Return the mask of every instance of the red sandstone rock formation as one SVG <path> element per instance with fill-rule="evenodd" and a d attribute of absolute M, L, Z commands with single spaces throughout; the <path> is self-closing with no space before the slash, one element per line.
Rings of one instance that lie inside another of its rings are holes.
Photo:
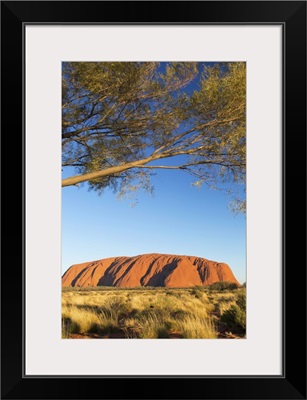
<path fill-rule="evenodd" d="M 231 282 L 239 284 L 228 265 L 224 263 L 220 263 L 197 257 L 159 254 L 146 254 L 133 257 L 116 257 L 78 264 L 72 265 L 64 274 L 62 278 L 62 286 L 75 286 L 79 287 L 96 286 L 131 287 L 139 286 L 168 287 L 187 287 L 199 285 L 209 285 L 215 282 L 224 281 Z"/>

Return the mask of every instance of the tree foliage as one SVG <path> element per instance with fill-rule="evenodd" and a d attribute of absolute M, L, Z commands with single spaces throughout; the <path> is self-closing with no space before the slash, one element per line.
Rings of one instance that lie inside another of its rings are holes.
<path fill-rule="evenodd" d="M 195 177 L 195 185 L 207 184 L 217 186 L 222 183 L 244 183 L 246 166 L 246 74 L 245 63 L 217 63 L 210 66 L 201 63 L 185 62 L 158 63 L 154 62 L 64 62 L 63 66 L 62 83 L 62 145 L 63 167 L 74 167 L 75 174 L 62 180 L 62 186 L 74 185 L 87 181 L 91 189 L 101 192 L 105 187 L 112 187 L 120 193 L 142 187 L 150 190 L 150 175 L 156 170 L 163 168 L 185 170 Z M 244 211 L 245 203 L 241 198 L 240 211 Z"/>

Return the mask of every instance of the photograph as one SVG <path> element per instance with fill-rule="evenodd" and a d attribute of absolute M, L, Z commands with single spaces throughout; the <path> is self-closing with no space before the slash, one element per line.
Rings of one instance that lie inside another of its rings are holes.
<path fill-rule="evenodd" d="M 246 339 L 246 207 L 246 62 L 235 61 L 215 62 L 162 62 L 62 61 L 62 324 L 62 339 Z"/>
<path fill-rule="evenodd" d="M 3 237 L 1 275 L 1 400 L 44 399 L 117 399 L 306 400 L 306 235 L 296 234 L 306 212 L 306 1 L 177 1 L 173 2 L 59 1 L 8 1 L 1 1 L 1 83 L 2 105 L 1 122 L 3 209 L 2 217 Z M 22 240 L 16 239 L 20 220 Z M 21 258 L 14 256 L 21 246 Z M 11 207 L 21 198 L 21 206 Z"/>

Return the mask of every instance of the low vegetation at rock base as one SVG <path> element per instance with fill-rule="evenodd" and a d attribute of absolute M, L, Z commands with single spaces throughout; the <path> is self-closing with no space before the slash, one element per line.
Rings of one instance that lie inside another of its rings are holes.
<path fill-rule="evenodd" d="M 115 288 L 111 287 L 63 288 L 62 297 L 62 337 L 67 339 L 86 338 L 125 338 L 130 339 L 180 338 L 195 339 L 236 338 L 246 338 L 246 288 L 225 284 L 220 287 L 214 286 L 183 288 L 150 288 L 146 287 L 136 288 Z"/>

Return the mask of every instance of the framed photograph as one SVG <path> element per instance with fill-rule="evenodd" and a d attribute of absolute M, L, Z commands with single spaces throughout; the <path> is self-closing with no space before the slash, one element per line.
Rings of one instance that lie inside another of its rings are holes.
<path fill-rule="evenodd" d="M 2 46 L 2 192 L 9 190 L 9 203 L 1 209 L 6 242 L 2 247 L 2 384 L 2 399 L 134 399 L 167 398 L 190 399 L 306 399 L 306 235 L 299 225 L 306 223 L 306 1 L 119 2 L 115 1 L 20 2 L 2 1 L 1 6 Z M 16 229 L 13 216 L 22 222 L 21 258 L 15 259 Z M 14 143 L 7 141 L 11 131 L 20 134 Z M 22 198 L 22 209 L 13 207 L 13 200 Z"/>

